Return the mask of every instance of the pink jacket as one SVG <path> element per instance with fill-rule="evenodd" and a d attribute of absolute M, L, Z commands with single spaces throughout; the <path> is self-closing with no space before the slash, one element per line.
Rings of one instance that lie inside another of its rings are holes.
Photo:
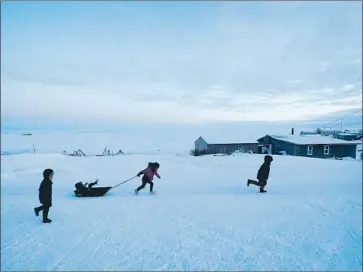
<path fill-rule="evenodd" d="M 151 180 L 153 179 L 154 175 L 158 177 L 159 179 L 160 177 L 160 176 L 157 172 L 156 170 L 154 174 L 151 169 L 152 168 L 147 168 L 141 171 L 146 177 L 147 177 Z"/>

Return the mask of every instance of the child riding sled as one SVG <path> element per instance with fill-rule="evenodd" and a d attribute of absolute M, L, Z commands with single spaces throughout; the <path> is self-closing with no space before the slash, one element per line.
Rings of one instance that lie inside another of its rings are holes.
<path fill-rule="evenodd" d="M 146 184 L 150 184 L 150 194 L 154 194 L 153 188 L 154 184 L 152 181 L 154 176 L 156 176 L 160 179 L 161 178 L 157 171 L 158 170 L 160 166 L 159 163 L 155 162 L 156 163 L 149 163 L 147 168 L 139 172 L 137 175 L 139 178 L 142 174 L 143 175 L 142 180 L 142 185 L 138 187 L 135 191 L 135 194 L 138 195 L 138 192 L 144 188 L 145 188 Z"/>
<path fill-rule="evenodd" d="M 76 190 L 74 191 L 76 195 L 77 196 L 81 196 L 88 193 L 92 188 L 93 186 L 98 184 L 98 179 L 96 179 L 95 182 L 87 183 L 87 182 L 84 184 L 81 182 L 76 183 L 75 186 Z"/>

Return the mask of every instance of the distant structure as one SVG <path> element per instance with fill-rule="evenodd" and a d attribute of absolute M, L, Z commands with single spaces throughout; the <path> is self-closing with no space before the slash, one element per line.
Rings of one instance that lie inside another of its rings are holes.
<path fill-rule="evenodd" d="M 75 150 L 73 153 L 69 154 L 67 154 L 66 150 L 65 152 L 64 150 L 62 154 L 70 156 L 79 157 L 83 157 L 87 155 L 80 149 L 79 150 Z"/>
<path fill-rule="evenodd" d="M 276 155 L 287 155 L 308 157 L 317 158 L 341 158 L 348 157 L 358 159 L 362 154 L 357 151 L 362 149 L 362 130 L 354 132 L 348 132 L 340 133 L 335 131 L 331 133 L 318 129 L 316 132 L 304 131 L 300 132 L 300 135 L 295 135 L 295 131 L 293 127 L 289 135 L 266 135 L 255 140 L 252 136 L 242 140 L 240 136 L 234 139 L 207 139 L 200 137 L 195 141 L 195 149 L 191 151 L 191 154 L 197 156 L 211 154 L 231 154 L 237 151 L 245 153 L 271 154 Z"/>
<path fill-rule="evenodd" d="M 333 135 L 334 138 L 343 140 L 348 141 L 361 140 L 363 137 L 361 132 L 352 132 L 346 131 L 348 132 L 338 132 L 334 134 Z"/>
<path fill-rule="evenodd" d="M 112 150 L 108 150 L 105 146 L 105 148 L 102 154 L 98 155 L 95 156 L 113 156 L 113 152 L 110 151 Z"/>
<path fill-rule="evenodd" d="M 357 145 L 361 143 L 357 141 L 346 141 L 325 136 L 307 136 L 289 135 L 285 136 L 267 135 L 257 140 L 259 144 L 269 151 L 268 154 L 282 154 L 307 157 L 320 158 L 332 158 L 336 157 L 340 158 L 347 157 L 356 158 Z"/>
<path fill-rule="evenodd" d="M 105 148 L 102 154 L 95 155 L 98 156 L 111 156 L 122 155 L 124 154 L 122 150 L 120 148 L 119 151 L 116 153 L 114 153 L 114 152 L 110 150 L 105 147 Z"/>
<path fill-rule="evenodd" d="M 195 142 L 195 148 L 192 154 L 198 156 L 198 155 L 217 154 L 232 154 L 233 152 L 238 151 L 249 153 L 258 153 L 258 141 L 249 139 L 247 140 L 240 140 L 236 139 L 224 140 L 225 144 L 223 141 L 215 141 L 217 140 L 207 142 L 201 135 Z"/>
<path fill-rule="evenodd" d="M 124 155 L 124 153 L 121 149 L 114 155 Z"/>

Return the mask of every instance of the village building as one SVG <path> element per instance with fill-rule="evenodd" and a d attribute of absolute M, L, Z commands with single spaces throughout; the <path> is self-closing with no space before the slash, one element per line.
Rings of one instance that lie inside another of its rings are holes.
<path fill-rule="evenodd" d="M 222 137 L 218 139 L 212 137 L 205 139 L 201 135 L 195 142 L 195 149 L 196 155 L 201 154 L 199 155 L 206 154 L 230 154 L 236 151 L 258 153 L 258 143 L 255 137 L 250 136 L 248 137 L 245 136 L 232 138 L 227 139 Z"/>
<path fill-rule="evenodd" d="M 316 136 L 288 135 L 284 136 L 272 135 L 267 135 L 257 140 L 261 146 L 262 145 L 269 150 L 269 154 L 284 154 L 288 155 L 309 157 L 318 158 L 343 158 L 345 157 L 356 158 L 357 146 L 361 143 L 358 141 L 347 141 L 327 136 Z"/>

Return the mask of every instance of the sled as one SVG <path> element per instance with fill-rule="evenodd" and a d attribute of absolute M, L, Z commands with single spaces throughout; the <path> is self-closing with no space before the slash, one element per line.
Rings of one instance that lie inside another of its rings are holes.
<path fill-rule="evenodd" d="M 90 189 L 84 188 L 86 189 L 79 191 L 81 190 L 75 190 L 74 192 L 77 197 L 98 197 L 103 196 L 113 187 L 95 187 Z"/>
<path fill-rule="evenodd" d="M 104 196 L 108 191 L 121 185 L 137 177 L 138 176 L 135 176 L 114 186 L 102 187 L 93 187 L 89 188 L 85 186 L 82 182 L 77 182 L 75 185 L 76 190 L 74 190 L 76 197 L 97 197 Z M 98 180 L 99 179 L 95 180 L 98 181 Z"/>

